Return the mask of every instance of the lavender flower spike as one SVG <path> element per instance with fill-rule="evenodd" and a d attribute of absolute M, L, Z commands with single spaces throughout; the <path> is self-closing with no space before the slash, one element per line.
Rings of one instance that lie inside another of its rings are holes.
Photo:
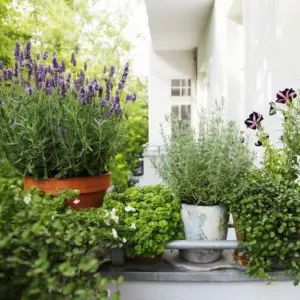
<path fill-rule="evenodd" d="M 29 87 L 26 87 L 25 92 L 30 95 L 31 94 L 33 93 L 33 88 L 31 86 L 27 86 Z"/>
<path fill-rule="evenodd" d="M 111 66 L 109 76 L 112 77 L 113 77 L 113 76 L 115 72 L 115 67 L 113 66 Z"/>
<path fill-rule="evenodd" d="M 4 62 L 0 61 L 0 70 L 3 70 L 3 63 Z"/>
<path fill-rule="evenodd" d="M 87 71 L 87 63 L 85 61 L 84 66 L 84 71 Z"/>
<path fill-rule="evenodd" d="M 24 52 L 24 55 L 26 60 L 30 60 L 31 58 L 31 43 L 29 40 L 26 44 Z"/>
<path fill-rule="evenodd" d="M 73 66 L 77 66 L 76 65 L 75 53 L 72 53 L 71 58 L 71 62 Z"/>
<path fill-rule="evenodd" d="M 56 57 L 53 57 L 52 62 L 54 70 L 55 69 L 57 69 L 59 67 Z"/>
<path fill-rule="evenodd" d="M 48 57 L 48 51 L 45 51 L 44 56 L 43 54 L 43 58 L 45 61 Z"/>
<path fill-rule="evenodd" d="M 16 42 L 14 52 L 14 56 L 16 59 L 19 58 L 20 54 L 20 43 L 18 42 Z"/>

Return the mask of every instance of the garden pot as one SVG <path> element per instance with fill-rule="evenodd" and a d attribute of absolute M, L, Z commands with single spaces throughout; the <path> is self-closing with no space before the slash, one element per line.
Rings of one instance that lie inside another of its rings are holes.
<path fill-rule="evenodd" d="M 70 189 L 75 189 L 79 190 L 80 194 L 77 199 L 74 199 L 66 201 L 65 205 L 70 207 L 76 210 L 85 208 L 100 207 L 103 203 L 104 196 L 111 183 L 111 173 L 108 173 L 101 176 L 86 177 L 72 178 L 58 179 L 54 178 L 50 178 L 46 180 L 36 180 L 32 177 L 24 177 L 24 189 L 28 190 L 33 187 L 35 187 L 47 194 L 55 195 L 63 190 Z"/>
<path fill-rule="evenodd" d="M 222 205 L 208 206 L 201 206 L 182 204 L 181 212 L 181 216 L 184 226 L 185 236 L 187 240 L 226 240 L 227 236 L 229 215 L 226 207 Z M 186 250 L 188 249 L 179 251 L 181 257 L 189 262 L 198 263 L 210 263 L 216 261 L 221 257 L 223 250 L 216 249 L 204 250 Z"/>
<path fill-rule="evenodd" d="M 233 252 L 233 257 L 235 261 L 241 261 L 241 262 L 243 266 L 247 266 L 248 265 L 248 261 L 246 257 L 242 256 L 239 256 L 239 254 L 241 250 L 239 249 L 235 249 L 234 254 Z M 239 232 L 238 227 L 238 222 L 236 221 L 234 221 L 234 225 L 237 241 L 242 241 L 244 240 L 244 236 L 243 234 Z"/>
<path fill-rule="evenodd" d="M 132 263 L 141 264 L 152 264 L 161 263 L 162 259 L 162 255 L 157 255 L 159 256 L 149 257 L 134 257 L 130 258 L 130 261 L 134 262 Z"/>

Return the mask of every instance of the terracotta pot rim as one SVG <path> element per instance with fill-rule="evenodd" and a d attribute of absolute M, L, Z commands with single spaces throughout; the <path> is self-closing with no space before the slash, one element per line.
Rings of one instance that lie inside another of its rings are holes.
<path fill-rule="evenodd" d="M 81 177 L 59 178 L 52 177 L 45 179 L 34 179 L 33 176 L 23 176 L 23 179 L 30 179 L 36 181 L 66 181 L 83 180 L 87 180 L 91 179 L 102 178 L 107 176 L 111 176 L 111 172 L 108 172 L 102 175 L 98 175 L 92 176 Z"/>

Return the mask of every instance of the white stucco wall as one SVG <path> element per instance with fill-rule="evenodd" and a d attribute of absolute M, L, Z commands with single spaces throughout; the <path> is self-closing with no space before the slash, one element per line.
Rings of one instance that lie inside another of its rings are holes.
<path fill-rule="evenodd" d="M 167 131 L 168 126 L 164 118 L 171 113 L 171 104 L 174 103 L 180 104 L 182 99 L 173 97 L 171 98 L 171 79 L 195 78 L 194 54 L 192 50 L 188 51 L 151 51 L 150 63 L 149 86 L 149 146 L 159 146 L 163 145 L 160 125 L 162 124 Z"/>
<path fill-rule="evenodd" d="M 260 111 L 265 117 L 264 124 L 271 136 L 273 142 L 277 143 L 280 135 L 280 126 L 278 118 L 274 116 L 268 117 L 269 102 L 276 100 L 276 95 L 277 91 L 293 87 L 296 91 L 300 86 L 300 65 L 298 39 L 300 24 L 299 12 L 300 12 L 300 0 L 244 0 L 244 7 L 245 50 L 245 116 L 253 111 Z"/>

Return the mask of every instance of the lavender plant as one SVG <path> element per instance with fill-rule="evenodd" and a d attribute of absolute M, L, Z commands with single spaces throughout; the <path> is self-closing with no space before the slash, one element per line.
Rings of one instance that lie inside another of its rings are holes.
<path fill-rule="evenodd" d="M 13 68 L 5 68 L 0 61 L 0 150 L 4 153 L 10 164 L 24 176 L 32 176 L 36 179 L 58 178 L 91 176 L 104 174 L 110 170 L 110 163 L 122 144 L 124 111 L 121 106 L 121 101 L 136 101 L 136 94 L 126 95 L 125 86 L 129 71 L 129 64 L 125 65 L 121 79 L 117 81 L 115 68 L 111 66 L 109 74 L 101 74 L 101 78 L 87 78 L 84 70 L 76 71 L 77 55 L 74 51 L 71 55 L 71 61 L 73 68 L 71 73 L 66 70 L 65 62 L 58 59 L 54 51 L 52 55 L 46 52 L 41 56 L 37 55 L 35 60 L 31 52 L 31 45 L 30 40 L 22 51 L 20 44 L 16 43 L 14 52 L 15 63 Z M 84 69 L 89 68 L 85 62 Z"/>

